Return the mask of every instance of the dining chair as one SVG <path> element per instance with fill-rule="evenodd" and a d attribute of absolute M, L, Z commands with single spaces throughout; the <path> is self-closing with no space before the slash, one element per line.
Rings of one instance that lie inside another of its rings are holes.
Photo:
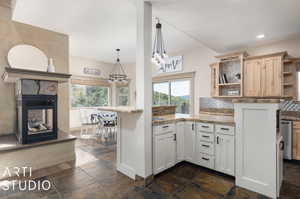
<path fill-rule="evenodd" d="M 81 138 L 90 138 L 95 136 L 97 132 L 97 126 L 99 122 L 97 116 L 95 116 L 96 112 L 96 110 L 94 109 L 88 109 L 84 108 L 86 109 L 80 109 L 80 113 L 81 129 Z"/>
<path fill-rule="evenodd" d="M 103 133 L 104 138 L 109 138 L 109 136 L 113 138 L 114 140 L 116 139 L 117 127 L 117 114 L 113 112 L 104 111 L 100 111 L 98 115 L 100 124 L 101 127 L 104 132 Z"/>

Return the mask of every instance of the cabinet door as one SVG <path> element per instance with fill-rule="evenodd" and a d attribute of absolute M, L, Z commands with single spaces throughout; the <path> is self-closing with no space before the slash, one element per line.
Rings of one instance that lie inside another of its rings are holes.
<path fill-rule="evenodd" d="M 293 142 L 292 147 L 293 145 L 292 150 L 292 159 L 299 160 L 300 160 L 300 122 L 298 121 L 293 121 L 293 139 L 292 137 Z"/>
<path fill-rule="evenodd" d="M 271 57 L 263 59 L 263 63 L 261 73 L 261 80 L 262 96 L 265 97 L 280 97 L 282 94 L 282 74 L 282 64 L 281 57 Z"/>
<path fill-rule="evenodd" d="M 163 136 L 155 136 L 154 139 L 154 174 L 156 174 L 166 169 L 165 158 L 165 137 Z"/>
<path fill-rule="evenodd" d="M 196 162 L 194 161 L 195 153 L 195 126 L 194 122 L 185 122 L 186 126 L 185 124 L 184 142 L 184 148 L 185 160 L 191 162 Z"/>
<path fill-rule="evenodd" d="M 185 128 L 185 124 L 184 122 L 180 122 L 176 124 L 176 137 L 177 143 L 175 144 L 177 144 L 176 148 L 177 150 L 176 149 L 177 154 L 176 156 L 177 162 L 183 161 L 184 159 L 184 142 Z"/>
<path fill-rule="evenodd" d="M 211 96 L 214 97 L 219 96 L 219 90 L 218 86 L 219 80 L 219 63 L 215 63 L 210 65 L 211 69 Z"/>
<path fill-rule="evenodd" d="M 246 60 L 244 64 L 244 95 L 247 97 L 257 97 L 261 96 L 262 92 L 261 91 L 261 78 L 260 73 L 261 75 L 262 60 L 260 59 L 256 59 L 252 60 Z"/>
<path fill-rule="evenodd" d="M 235 145 L 234 136 L 218 134 L 216 136 L 216 146 L 215 163 L 215 167 L 217 171 L 230 175 L 234 176 L 235 174 Z"/>
<path fill-rule="evenodd" d="M 166 169 L 167 169 L 175 165 L 176 161 L 176 142 L 175 138 L 176 134 L 169 134 L 165 137 L 164 141 L 165 147 L 165 161 Z"/>

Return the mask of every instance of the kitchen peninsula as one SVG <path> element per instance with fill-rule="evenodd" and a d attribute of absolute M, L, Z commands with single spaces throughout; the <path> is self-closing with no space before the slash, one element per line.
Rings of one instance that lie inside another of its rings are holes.
<path fill-rule="evenodd" d="M 143 111 L 142 109 L 137 109 L 134 107 L 123 107 L 99 107 L 98 109 L 102 111 L 109 111 L 116 112 L 118 116 L 117 127 L 117 166 L 117 170 L 123 173 L 133 179 L 137 178 L 136 177 L 136 173 L 135 168 L 136 168 L 135 153 L 137 149 L 136 142 L 137 135 L 138 131 L 136 131 L 136 124 L 141 115 Z"/>

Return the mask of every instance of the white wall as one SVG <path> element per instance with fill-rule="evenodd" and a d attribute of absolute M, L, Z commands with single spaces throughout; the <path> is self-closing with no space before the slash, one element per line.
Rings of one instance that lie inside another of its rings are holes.
<path fill-rule="evenodd" d="M 83 71 L 85 67 L 94 68 L 100 69 L 102 78 L 107 78 L 112 69 L 113 65 L 109 63 L 106 63 L 95 60 L 79 57 L 70 56 L 70 72 L 72 75 L 85 76 L 98 77 L 100 76 L 88 75 L 83 73 Z"/>
<path fill-rule="evenodd" d="M 300 57 L 300 35 L 299 38 L 297 38 L 286 40 L 276 42 L 266 45 L 258 47 L 247 48 L 246 50 L 249 54 L 250 55 L 259 55 L 272 53 L 284 51 L 287 51 L 290 56 L 296 57 Z"/>

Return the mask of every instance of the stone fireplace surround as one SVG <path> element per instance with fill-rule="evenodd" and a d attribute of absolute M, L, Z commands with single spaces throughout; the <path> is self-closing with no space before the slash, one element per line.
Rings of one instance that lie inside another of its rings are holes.
<path fill-rule="evenodd" d="M 37 142 L 30 144 L 23 144 L 19 142 L 14 134 L 0 136 L 0 152 L 1 156 L 0 165 L 0 173 L 4 171 L 6 167 L 31 167 L 33 171 L 39 169 L 48 167 L 69 161 L 73 161 L 76 159 L 75 150 L 75 143 L 76 137 L 70 135 L 69 132 L 64 132 L 58 129 L 57 130 L 57 139 L 53 139 L 45 141 Z M 16 97 L 25 95 L 32 96 L 39 94 L 45 96 L 54 96 L 57 92 L 57 88 L 59 84 L 68 82 L 68 80 L 71 76 L 70 74 L 52 73 L 37 71 L 24 70 L 22 69 L 6 68 L 4 73 L 2 76 L 2 80 L 6 83 L 15 84 L 16 89 Z M 40 82 L 40 87 L 30 87 L 22 86 L 22 81 L 28 80 L 24 82 L 31 84 L 30 81 Z"/>

